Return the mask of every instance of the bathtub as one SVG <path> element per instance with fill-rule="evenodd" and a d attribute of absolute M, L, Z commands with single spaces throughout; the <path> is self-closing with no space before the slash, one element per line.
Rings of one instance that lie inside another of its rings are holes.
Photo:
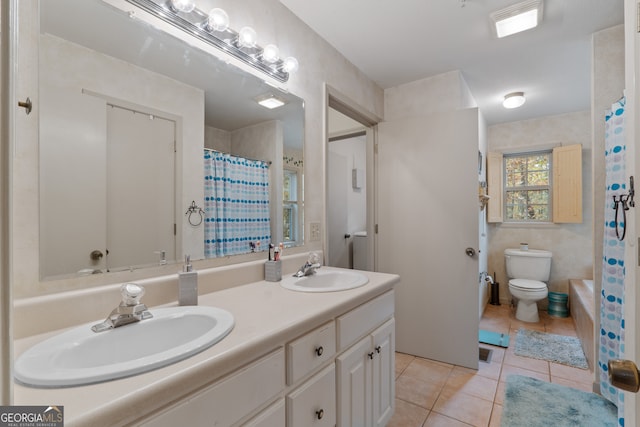
<path fill-rule="evenodd" d="M 590 369 L 594 370 L 594 338 L 594 332 L 595 300 L 593 288 L 593 280 L 585 279 L 569 279 L 569 306 L 571 314 L 575 324 L 577 334 L 582 344 L 583 350 L 587 359 Z"/>

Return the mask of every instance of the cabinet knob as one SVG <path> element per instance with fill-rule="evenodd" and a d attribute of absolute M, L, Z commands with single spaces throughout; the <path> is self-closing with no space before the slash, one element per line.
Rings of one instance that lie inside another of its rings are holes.
<path fill-rule="evenodd" d="M 321 356 L 323 354 L 323 350 L 324 351 L 322 346 L 320 346 L 315 349 L 315 354 L 316 352 L 317 356 Z"/>
<path fill-rule="evenodd" d="M 369 354 L 368 352 L 368 356 L 370 359 L 374 359 L 373 358 L 375 354 L 374 352 L 370 352 Z"/>
<path fill-rule="evenodd" d="M 375 346 L 375 351 L 379 354 L 381 351 L 381 346 L 377 346 L 376 348 Z"/>
<path fill-rule="evenodd" d="M 319 409 L 321 410 L 316 411 L 316 416 L 318 420 L 321 420 L 323 418 L 324 414 L 324 410 L 323 409 Z"/>

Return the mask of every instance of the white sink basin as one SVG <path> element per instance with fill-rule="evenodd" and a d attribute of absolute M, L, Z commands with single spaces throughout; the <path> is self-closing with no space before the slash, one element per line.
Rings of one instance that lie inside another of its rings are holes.
<path fill-rule="evenodd" d="M 50 388 L 82 385 L 112 380 L 142 373 L 180 361 L 204 350 L 223 339 L 234 328 L 234 318 L 228 311 L 214 307 L 191 306 L 150 309 L 154 317 L 102 332 L 92 332 L 91 327 L 95 322 L 73 328 L 39 343 L 24 352 L 17 360 L 14 367 L 14 374 L 17 381 L 26 385 Z"/>
<path fill-rule="evenodd" d="M 314 275 L 302 277 L 284 277 L 280 285 L 287 289 L 303 292 L 330 292 L 347 290 L 359 287 L 368 283 L 368 278 L 361 273 L 348 270 L 326 270 L 319 268 Z"/>

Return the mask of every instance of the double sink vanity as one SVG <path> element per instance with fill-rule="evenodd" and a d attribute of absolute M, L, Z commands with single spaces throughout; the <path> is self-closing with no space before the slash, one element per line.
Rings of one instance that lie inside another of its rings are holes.
<path fill-rule="evenodd" d="M 92 323 L 26 337 L 16 341 L 16 376 L 20 381 L 14 387 L 15 405 L 64 405 L 65 425 L 94 426 L 137 425 L 160 426 L 191 425 L 242 426 L 385 426 L 394 411 L 394 303 L 393 288 L 400 278 L 394 275 L 321 267 L 315 275 L 299 278 L 286 274 L 281 282 L 259 281 L 206 293 L 207 271 L 200 271 L 201 292 L 198 306 L 180 307 L 174 302 L 148 308 L 155 317 L 102 332 L 92 332 Z M 146 287 L 151 294 L 155 283 Z M 132 367 L 142 359 L 142 366 Z"/>

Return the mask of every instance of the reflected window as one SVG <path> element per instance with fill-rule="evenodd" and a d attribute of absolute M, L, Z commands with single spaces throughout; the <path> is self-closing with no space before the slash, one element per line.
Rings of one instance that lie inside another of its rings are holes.
<path fill-rule="evenodd" d="M 283 236 L 285 245 L 292 245 L 299 241 L 300 207 L 300 180 L 297 170 L 284 168 L 283 189 Z"/>

